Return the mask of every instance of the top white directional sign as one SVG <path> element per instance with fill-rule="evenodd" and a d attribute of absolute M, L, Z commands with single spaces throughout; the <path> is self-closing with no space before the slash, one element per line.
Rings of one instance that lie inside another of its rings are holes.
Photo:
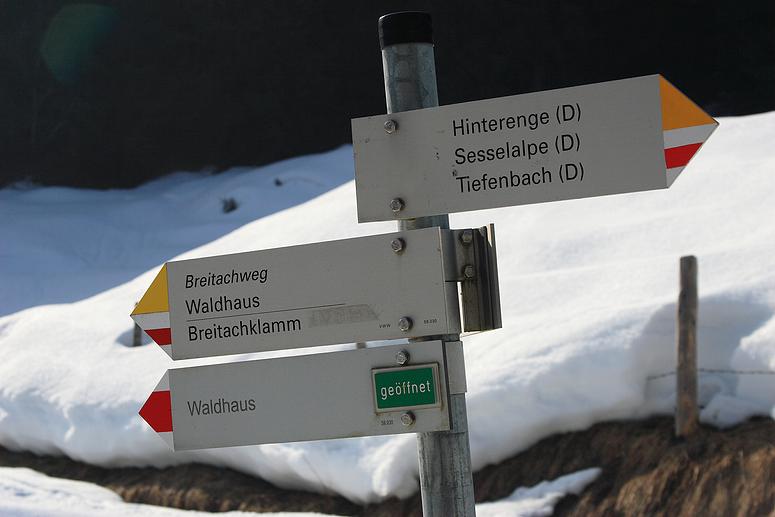
<path fill-rule="evenodd" d="M 352 120 L 359 222 L 400 219 L 473 210 L 656 189 L 668 188 L 718 124 L 659 74 L 609 82 L 356 119 Z"/>

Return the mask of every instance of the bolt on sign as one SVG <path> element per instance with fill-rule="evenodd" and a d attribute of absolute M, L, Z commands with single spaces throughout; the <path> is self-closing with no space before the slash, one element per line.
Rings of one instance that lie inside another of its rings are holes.
<path fill-rule="evenodd" d="M 171 369 L 167 371 L 140 411 L 142 417 L 175 451 L 208 448 L 405 433 L 441 431 L 450 429 L 448 397 L 450 389 L 465 389 L 462 347 L 460 342 L 425 341 L 411 344 L 411 360 L 395 368 L 397 355 L 404 352 L 405 344 L 355 350 Z"/>
<path fill-rule="evenodd" d="M 133 319 L 173 360 L 372 340 L 383 340 L 460 333 L 460 312 L 447 294 L 457 292 L 455 281 L 446 281 L 441 232 L 437 227 L 419 230 L 188 260 L 167 262 L 132 313 Z"/>
<path fill-rule="evenodd" d="M 641 77 L 362 118 L 352 119 L 358 214 L 359 222 L 414 218 L 431 215 L 668 188 L 719 124 L 659 74 Z"/>

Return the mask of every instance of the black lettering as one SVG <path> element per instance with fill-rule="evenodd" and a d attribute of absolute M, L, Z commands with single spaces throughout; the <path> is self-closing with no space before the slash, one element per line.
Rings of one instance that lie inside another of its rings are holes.
<path fill-rule="evenodd" d="M 189 315 L 194 314 L 199 314 L 201 300 L 197 299 L 198 300 L 186 300 L 186 304 L 187 310 Z"/>
<path fill-rule="evenodd" d="M 545 183 L 550 183 L 552 182 L 552 178 L 551 171 L 547 169 L 545 169 L 542 165 L 542 182 Z M 547 175 L 548 177 L 548 182 L 547 179 Z"/>
<path fill-rule="evenodd" d="M 188 401 L 187 403 L 189 411 L 191 417 L 195 412 L 198 416 L 199 415 L 201 411 L 201 401 L 197 402 L 198 401 Z"/>
<path fill-rule="evenodd" d="M 464 126 L 463 124 L 463 120 L 461 119 L 458 125 L 458 121 L 453 121 L 453 136 L 458 136 L 458 129 L 460 132 L 460 134 L 463 134 L 463 130 Z"/>
<path fill-rule="evenodd" d="M 562 122 L 571 121 L 575 118 L 575 111 L 576 111 L 574 106 L 569 104 L 562 104 Z"/>
<path fill-rule="evenodd" d="M 529 122 L 529 126 L 531 130 L 535 130 L 538 126 L 538 115 L 534 113 L 531 113 L 528 118 Z"/>

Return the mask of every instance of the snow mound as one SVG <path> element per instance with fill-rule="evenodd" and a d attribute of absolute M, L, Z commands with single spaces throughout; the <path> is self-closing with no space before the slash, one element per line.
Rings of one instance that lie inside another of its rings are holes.
<path fill-rule="evenodd" d="M 775 196 L 775 113 L 721 120 L 721 126 L 670 190 L 535 205 L 452 215 L 452 226 L 462 228 L 496 222 L 504 329 L 465 337 L 470 437 L 474 468 L 505 459 L 551 433 L 581 429 L 601 420 L 670 413 L 674 404 L 675 322 L 678 257 L 690 253 L 699 257 L 700 297 L 699 332 L 703 421 L 725 427 L 754 414 L 775 415 L 775 220 L 772 216 Z M 393 223 L 356 224 L 350 149 L 344 148 L 326 154 L 295 159 L 257 170 L 237 170 L 218 176 L 174 175 L 133 190 L 101 192 L 48 188 L 0 190 L 0 265 L 0 427 L 0 445 L 39 453 L 62 454 L 97 465 L 168 465 L 196 460 L 256 474 L 280 486 L 338 493 L 357 502 L 371 502 L 390 496 L 406 497 L 418 489 L 415 438 L 409 435 L 173 453 L 137 415 L 137 411 L 172 361 L 154 346 L 126 348 L 133 325 L 128 315 L 165 260 L 213 255 L 393 231 Z M 222 213 L 222 199 L 236 200 L 237 211 Z"/>
<path fill-rule="evenodd" d="M 126 503 L 114 492 L 90 483 L 50 477 L 29 469 L 0 467 L 0 514 L 6 517 L 102 517 L 108 515 L 115 517 L 195 517 L 212 516 L 212 513 L 180 510 L 147 505 Z M 218 514 L 227 517 L 255 516 L 270 517 L 322 517 L 324 514 L 312 513 L 285 512 L 277 513 L 225 512 Z"/>
<path fill-rule="evenodd" d="M 560 477 L 551 481 L 544 481 L 530 488 L 519 487 L 508 497 L 496 502 L 479 504 L 476 508 L 477 517 L 538 517 L 551 516 L 557 502 L 565 496 L 571 494 L 578 495 L 601 474 L 601 468 L 590 468 Z"/>

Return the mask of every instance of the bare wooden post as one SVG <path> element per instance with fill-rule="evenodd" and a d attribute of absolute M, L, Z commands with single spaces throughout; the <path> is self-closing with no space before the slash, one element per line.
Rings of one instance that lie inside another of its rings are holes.
<path fill-rule="evenodd" d="M 142 345 L 142 329 L 136 322 L 133 330 L 133 334 L 132 347 L 138 347 Z M 137 303 L 134 305 L 137 306 Z"/>
<path fill-rule="evenodd" d="M 699 426 L 697 396 L 698 389 L 697 376 L 697 331 L 698 300 L 697 277 L 698 269 L 696 256 L 685 256 L 680 258 L 680 291 L 677 312 L 677 368 L 676 377 L 677 383 L 675 428 L 676 436 L 687 438 L 696 432 Z"/>

